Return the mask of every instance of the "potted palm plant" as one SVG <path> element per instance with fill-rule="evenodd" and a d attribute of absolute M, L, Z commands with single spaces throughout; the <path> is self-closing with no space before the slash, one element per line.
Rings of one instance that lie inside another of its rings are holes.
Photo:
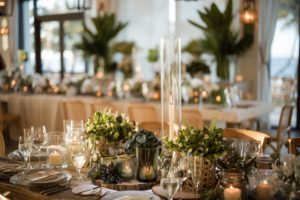
<path fill-rule="evenodd" d="M 234 58 L 236 56 L 240 55 L 245 52 L 249 49 L 253 42 L 253 25 L 248 25 L 244 29 L 244 33 L 242 37 L 239 37 L 239 32 L 231 29 L 231 27 L 234 17 L 232 10 L 232 0 L 229 0 L 223 13 L 214 2 L 209 9 L 207 8 L 203 11 L 198 11 L 199 16 L 205 25 L 202 25 L 194 21 L 189 20 L 190 23 L 204 32 L 205 38 L 200 40 L 201 49 L 212 56 L 213 60 L 216 64 L 217 76 L 223 81 L 229 81 L 230 75 L 230 63 Z"/>
<path fill-rule="evenodd" d="M 198 39 L 194 40 L 191 40 L 183 49 L 183 51 L 188 53 L 192 55 L 192 59 L 190 63 L 188 64 L 187 65 L 186 71 L 193 77 L 199 73 L 202 74 L 209 74 L 210 72 L 209 66 L 205 63 L 201 57 L 203 53 L 203 51 L 201 48 L 200 40 Z"/>
<path fill-rule="evenodd" d="M 84 30 L 81 36 L 81 42 L 76 44 L 75 43 L 75 47 L 83 51 L 86 56 L 94 56 L 94 70 L 95 74 L 98 71 L 99 67 L 103 67 L 105 73 L 109 73 L 114 71 L 114 65 L 112 65 L 111 60 L 110 43 L 113 38 L 117 36 L 118 33 L 126 27 L 128 23 L 117 22 L 115 14 L 104 13 L 92 18 L 92 23 L 94 27 L 94 31 L 87 27 L 85 23 L 83 26 Z"/>

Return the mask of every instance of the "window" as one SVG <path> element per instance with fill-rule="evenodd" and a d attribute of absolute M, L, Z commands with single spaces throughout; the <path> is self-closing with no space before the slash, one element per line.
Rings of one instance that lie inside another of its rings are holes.
<path fill-rule="evenodd" d="M 289 10 L 284 18 L 279 18 L 277 22 L 271 51 L 270 68 L 271 79 L 272 97 L 272 101 L 275 108 L 271 115 L 271 126 L 277 126 L 279 119 L 280 115 L 281 107 L 286 104 L 294 105 L 295 107 L 293 114 L 292 121 L 292 126 L 295 127 L 296 125 L 297 101 L 297 69 L 298 65 L 299 45 L 299 41 L 298 24 L 293 22 L 292 18 L 300 16 L 295 12 Z M 280 12 L 284 12 L 285 11 L 292 8 L 293 1 L 290 1 L 290 5 L 282 5 Z M 299 9 L 297 5 L 295 9 Z M 296 14 L 293 16 L 292 14 Z"/>
<path fill-rule="evenodd" d="M 24 38 L 29 38 L 29 42 L 24 40 L 24 47 L 29 53 L 30 57 L 30 61 L 27 72 L 31 73 L 37 70 L 46 75 L 52 80 L 62 78 L 65 74 L 84 73 L 86 68 L 83 58 L 80 54 L 81 52 L 73 47 L 75 43 L 79 42 L 80 38 L 80 33 L 83 29 L 82 25 L 84 16 L 83 12 L 75 12 L 68 9 L 65 1 L 57 0 L 52 0 L 50 4 L 48 0 L 35 0 L 33 1 L 24 1 L 22 7 L 23 5 L 24 12 L 29 16 L 24 16 L 25 20 L 24 31 Z M 31 69 L 36 65 L 37 65 L 35 69 Z M 38 52 L 34 50 L 38 48 Z"/>

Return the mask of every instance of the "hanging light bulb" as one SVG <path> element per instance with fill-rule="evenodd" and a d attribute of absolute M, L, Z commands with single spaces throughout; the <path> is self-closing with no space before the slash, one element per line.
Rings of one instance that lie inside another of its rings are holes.
<path fill-rule="evenodd" d="M 0 0 L 0 16 L 11 16 L 13 12 L 13 8 L 14 0 Z"/>
<path fill-rule="evenodd" d="M 252 24 L 256 22 L 257 18 L 257 13 L 255 4 L 255 0 L 244 0 L 243 5 L 243 9 L 240 14 L 241 21 L 246 24 Z"/>
<path fill-rule="evenodd" d="M 8 27 L 8 23 L 7 18 L 5 18 L 1 20 L 0 27 L 0 36 L 7 35 L 8 35 L 9 31 Z"/>

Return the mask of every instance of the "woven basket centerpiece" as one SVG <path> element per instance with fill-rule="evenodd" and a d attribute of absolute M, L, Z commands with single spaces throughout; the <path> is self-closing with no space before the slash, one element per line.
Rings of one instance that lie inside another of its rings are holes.
<path fill-rule="evenodd" d="M 217 182 L 216 175 L 215 166 L 213 163 L 206 159 L 205 160 L 204 158 L 203 163 L 198 163 L 196 164 L 200 167 L 197 167 L 197 173 L 200 174 L 201 179 L 200 182 L 199 190 L 202 191 L 206 189 L 214 188 Z M 194 192 L 196 191 L 191 175 L 185 182 L 184 180 L 182 187 L 184 192 Z"/>
<path fill-rule="evenodd" d="M 174 151 L 186 154 L 186 156 L 190 156 L 189 161 L 190 168 L 193 172 L 192 174 L 196 177 L 198 184 L 198 192 L 214 188 L 217 182 L 216 177 L 216 169 L 215 167 L 216 159 L 223 156 L 226 151 L 226 145 L 225 141 L 223 137 L 223 129 L 217 128 L 214 122 L 209 128 L 205 127 L 203 129 L 199 129 L 191 127 L 188 127 L 184 129 L 180 129 L 178 135 L 174 139 L 164 138 L 163 137 L 164 147 L 170 151 Z M 183 183 L 183 191 L 188 192 L 195 192 L 196 188 L 191 176 L 185 181 Z"/>

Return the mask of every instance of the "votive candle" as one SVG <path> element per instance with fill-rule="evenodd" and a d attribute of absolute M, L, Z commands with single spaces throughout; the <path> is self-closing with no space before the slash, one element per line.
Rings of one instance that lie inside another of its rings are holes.
<path fill-rule="evenodd" d="M 258 200 L 270 200 L 272 199 L 271 190 L 271 185 L 269 184 L 267 180 L 265 180 L 261 182 L 256 188 L 256 196 Z"/>
<path fill-rule="evenodd" d="M 54 166 L 58 166 L 63 164 L 63 158 L 62 154 L 58 153 L 60 152 L 55 151 L 53 152 L 49 155 L 49 165 Z"/>
<path fill-rule="evenodd" d="M 241 200 L 241 190 L 238 188 L 233 187 L 231 184 L 230 187 L 225 189 L 224 192 L 224 200 Z"/>

